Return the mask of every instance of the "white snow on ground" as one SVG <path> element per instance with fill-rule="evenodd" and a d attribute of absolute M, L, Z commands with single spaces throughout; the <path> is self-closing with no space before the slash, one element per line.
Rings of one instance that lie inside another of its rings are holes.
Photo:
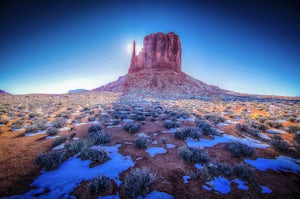
<path fill-rule="evenodd" d="M 226 143 L 232 141 L 238 141 L 249 146 L 249 147 L 258 148 L 266 148 L 270 146 L 269 144 L 265 144 L 260 142 L 260 141 L 253 139 L 249 137 L 241 138 L 226 134 L 222 136 L 214 136 L 214 139 L 212 140 L 202 139 L 198 140 L 188 139 L 186 140 L 186 144 L 191 147 L 212 147 L 220 143 Z"/>
<path fill-rule="evenodd" d="M 258 136 L 263 139 L 266 140 L 270 140 L 272 139 L 268 136 L 262 133 L 259 133 Z"/>
<path fill-rule="evenodd" d="M 82 160 L 78 158 L 74 157 L 69 159 L 61 165 L 60 164 L 59 168 L 53 171 L 43 171 L 40 176 L 36 179 L 34 181 L 31 185 L 37 187 L 32 189 L 26 193 L 22 195 L 18 195 L 10 197 L 11 198 L 67 198 L 71 197 L 68 195 L 84 180 L 90 180 L 99 175 L 104 175 L 115 181 L 118 186 L 122 183 L 119 179 L 120 172 L 121 173 L 129 168 L 135 166 L 130 156 L 124 156 L 119 153 L 118 149 L 121 145 L 119 144 L 114 146 L 106 146 L 104 147 L 109 153 L 110 160 L 98 166 L 91 168 L 89 166 L 91 162 L 90 160 Z M 46 189 L 50 189 L 48 193 L 43 193 Z M 95 146 L 91 148 L 97 149 L 101 146 Z M 40 196 L 34 197 L 35 194 Z"/>
<path fill-rule="evenodd" d="M 79 126 L 87 124 L 88 123 L 76 123 L 73 125 L 78 126 Z"/>
<path fill-rule="evenodd" d="M 181 117 L 176 120 L 178 121 L 187 121 L 194 122 L 195 120 L 195 118 L 187 118 L 185 119 Z"/>
<path fill-rule="evenodd" d="M 193 165 L 198 169 L 202 169 L 203 167 L 201 164 L 197 163 Z"/>
<path fill-rule="evenodd" d="M 185 175 L 187 176 L 183 176 L 184 184 L 188 184 L 188 180 L 192 177 Z"/>
<path fill-rule="evenodd" d="M 57 130 L 60 131 L 67 131 L 71 129 L 68 127 L 64 127 Z"/>
<path fill-rule="evenodd" d="M 25 133 L 24 136 L 33 136 L 43 134 L 47 133 L 46 132 L 44 129 L 43 131 L 39 131 L 36 133 Z"/>
<path fill-rule="evenodd" d="M 157 139 L 156 141 L 155 139 L 152 143 L 152 144 L 157 145 L 158 143 Z"/>
<path fill-rule="evenodd" d="M 168 149 L 175 148 L 175 145 L 171 144 L 166 144 L 166 148 Z"/>
<path fill-rule="evenodd" d="M 238 122 L 233 121 L 229 120 L 227 120 L 226 119 L 225 124 L 237 124 Z"/>
<path fill-rule="evenodd" d="M 262 188 L 261 193 L 272 193 L 272 190 L 265 186 L 261 186 L 261 190 Z"/>
<path fill-rule="evenodd" d="M 232 181 L 233 182 L 234 182 L 238 184 L 238 187 L 236 188 L 243 190 L 249 190 L 249 187 L 245 185 L 247 182 L 243 180 L 241 180 L 237 178 Z"/>
<path fill-rule="evenodd" d="M 61 137 L 57 135 L 55 136 L 48 136 L 44 139 L 54 139 L 59 137 Z"/>
<path fill-rule="evenodd" d="M 171 195 L 165 192 L 161 192 L 154 190 L 156 191 L 153 191 L 145 196 L 145 198 L 144 198 L 141 196 L 140 196 L 136 199 L 173 199 L 175 198 Z"/>
<path fill-rule="evenodd" d="M 106 126 L 106 128 L 120 128 L 122 126 L 120 125 L 116 125 L 112 126 Z"/>
<path fill-rule="evenodd" d="M 170 128 L 169 130 L 161 131 L 163 133 L 175 133 L 176 132 L 176 128 Z"/>
<path fill-rule="evenodd" d="M 87 124 L 102 124 L 102 122 L 98 121 L 89 121 L 91 122 L 87 122 Z"/>
<path fill-rule="evenodd" d="M 153 157 L 157 154 L 162 154 L 167 152 L 168 151 L 164 148 L 160 147 L 150 147 L 145 151 L 152 157 Z"/>
<path fill-rule="evenodd" d="M 58 150 L 60 150 L 64 148 L 65 144 L 66 143 L 63 143 L 59 145 L 52 148 L 53 151 Z"/>
<path fill-rule="evenodd" d="M 125 123 L 132 122 L 135 120 L 129 119 L 123 119 L 122 121 Z"/>
<path fill-rule="evenodd" d="M 295 159 L 290 157 L 284 156 L 281 155 L 281 156 L 276 157 L 276 159 L 272 159 L 258 158 L 256 160 L 248 159 L 244 159 L 244 161 L 257 169 L 263 171 L 269 170 L 290 172 L 298 173 L 300 170 L 300 159 Z"/>
<path fill-rule="evenodd" d="M 269 129 L 265 131 L 271 134 L 287 134 L 287 132 L 281 130 L 275 129 Z"/>
<path fill-rule="evenodd" d="M 136 135 L 139 137 L 142 137 L 149 138 L 150 136 L 142 132 Z"/>
<path fill-rule="evenodd" d="M 217 126 L 219 127 L 223 127 L 229 125 L 225 123 L 218 123 Z"/>

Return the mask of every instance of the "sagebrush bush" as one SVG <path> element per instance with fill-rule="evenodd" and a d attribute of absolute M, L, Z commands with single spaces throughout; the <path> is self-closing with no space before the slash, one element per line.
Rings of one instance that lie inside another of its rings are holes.
<path fill-rule="evenodd" d="M 65 136 L 61 136 L 63 137 L 59 137 L 55 138 L 55 139 L 52 144 L 52 148 L 53 147 L 57 146 L 63 143 L 67 140 L 67 137 Z"/>
<path fill-rule="evenodd" d="M 172 128 L 176 128 L 179 127 L 179 124 L 173 121 L 169 120 L 165 120 L 164 123 L 164 127 L 168 129 Z"/>
<path fill-rule="evenodd" d="M 102 131 L 102 127 L 99 125 L 94 125 L 90 126 L 88 130 L 88 134 L 93 133 L 95 133 L 99 131 Z"/>
<path fill-rule="evenodd" d="M 182 160 L 183 160 L 187 163 L 206 163 L 209 161 L 209 157 L 207 153 L 204 149 L 196 148 L 197 147 L 180 146 L 178 150 L 178 154 Z"/>
<path fill-rule="evenodd" d="M 225 149 L 229 151 L 231 153 L 236 157 L 240 157 L 251 156 L 253 153 L 253 149 L 250 147 L 244 144 L 237 141 L 233 141 L 225 144 Z"/>
<path fill-rule="evenodd" d="M 51 127 L 47 128 L 46 133 L 51 136 L 54 135 L 56 135 L 58 133 L 58 129 L 56 127 L 50 126 Z"/>
<path fill-rule="evenodd" d="M 88 188 L 93 192 L 98 193 L 109 189 L 111 185 L 111 181 L 108 177 L 101 175 L 93 179 L 88 183 Z"/>
<path fill-rule="evenodd" d="M 59 117 L 55 119 L 52 123 L 53 127 L 57 128 L 61 128 L 64 127 L 65 123 L 66 125 L 66 119 L 61 117 Z"/>
<path fill-rule="evenodd" d="M 204 118 L 210 121 L 215 124 L 222 123 L 226 122 L 225 121 L 225 118 L 217 114 L 208 114 L 204 115 Z"/>
<path fill-rule="evenodd" d="M 36 125 L 33 125 L 29 126 L 26 128 L 25 133 L 37 133 L 39 129 L 38 128 Z"/>
<path fill-rule="evenodd" d="M 291 133 L 295 133 L 299 131 L 300 133 L 300 126 L 299 126 L 292 125 L 288 126 L 288 132 Z"/>
<path fill-rule="evenodd" d="M 149 142 L 146 137 L 139 136 L 135 138 L 133 144 L 134 142 L 134 146 L 137 148 L 142 149 L 146 148 Z"/>
<path fill-rule="evenodd" d="M 211 175 L 216 176 L 222 176 L 231 177 L 233 174 L 232 168 L 228 165 L 224 163 L 214 162 L 207 164 L 207 167 Z"/>
<path fill-rule="evenodd" d="M 287 152 L 291 151 L 290 150 L 290 145 L 279 136 L 277 135 L 275 135 L 271 140 L 270 144 L 278 151 Z"/>
<path fill-rule="evenodd" d="M 174 134 L 172 135 L 176 138 L 182 140 L 184 140 L 189 137 L 195 139 L 200 139 L 202 136 L 203 135 L 201 130 L 198 128 L 191 128 L 187 127 L 189 128 L 177 128 Z"/>
<path fill-rule="evenodd" d="M 201 120 L 197 120 L 196 123 L 196 127 L 200 129 L 204 136 L 205 135 L 215 135 L 216 133 L 216 129 L 212 127 L 212 125 L 208 122 L 204 120 L 200 119 Z"/>
<path fill-rule="evenodd" d="M 87 159 L 92 161 L 93 162 L 104 162 L 108 160 L 109 158 L 107 154 L 107 152 L 104 148 L 100 148 L 96 150 L 94 149 L 86 148 L 82 148 L 80 152 L 80 158 L 85 160 Z"/>
<path fill-rule="evenodd" d="M 236 164 L 232 169 L 233 174 L 237 177 L 247 181 L 251 181 L 253 178 L 253 169 L 250 168 L 245 166 L 245 165 L 240 164 Z"/>
<path fill-rule="evenodd" d="M 111 140 L 111 136 L 104 131 L 96 131 L 98 132 L 90 133 L 89 133 L 85 139 L 88 142 L 90 142 L 90 146 L 94 145 L 105 144 L 110 142 Z"/>
<path fill-rule="evenodd" d="M 140 169 L 141 168 L 135 168 L 131 170 L 131 172 L 126 175 L 124 182 L 124 189 L 128 196 L 132 198 L 135 198 L 140 195 L 144 197 L 149 191 L 151 186 L 155 181 L 157 177 L 156 178 L 156 174 L 151 173 L 149 169 L 148 168 L 144 168 Z"/>
<path fill-rule="evenodd" d="M 135 124 L 131 122 L 129 122 L 125 124 L 123 128 L 125 130 L 130 133 L 134 133 L 138 132 L 138 131 L 141 127 L 142 126 L 138 123 L 135 123 Z"/>
<path fill-rule="evenodd" d="M 280 122 L 269 120 L 265 121 L 266 124 L 271 127 L 274 128 L 278 129 L 283 127 L 283 126 Z"/>
<path fill-rule="evenodd" d="M 260 131 L 258 130 L 260 129 L 255 129 L 248 126 L 249 125 L 237 123 L 235 127 L 236 127 L 237 130 L 244 132 L 253 136 L 257 136 L 255 137 L 259 136 Z"/>
<path fill-rule="evenodd" d="M 42 168 L 44 168 L 46 170 L 52 170 L 57 168 L 62 162 L 64 157 L 64 152 L 62 151 L 58 151 L 60 152 L 56 152 L 46 153 L 42 154 L 37 157 L 35 162 Z"/>

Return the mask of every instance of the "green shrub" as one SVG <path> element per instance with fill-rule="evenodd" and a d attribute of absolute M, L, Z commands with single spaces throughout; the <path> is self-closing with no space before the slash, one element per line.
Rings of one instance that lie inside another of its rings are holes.
<path fill-rule="evenodd" d="M 111 181 L 108 177 L 101 175 L 93 179 L 88 183 L 88 188 L 93 192 L 98 193 L 109 189 L 111 185 Z"/>
<path fill-rule="evenodd" d="M 164 123 L 164 127 L 168 129 L 172 128 L 176 128 L 179 127 L 179 124 L 173 121 L 169 120 L 165 120 Z"/>
<path fill-rule="evenodd" d="M 54 152 L 42 154 L 38 156 L 35 162 L 42 168 L 44 168 L 46 170 L 52 170 L 57 168 L 62 162 L 64 157 L 64 152 L 62 151 L 58 151 L 60 152 Z"/>
<path fill-rule="evenodd" d="M 207 163 L 209 161 L 209 157 L 207 153 L 207 152 L 202 149 L 198 148 L 185 146 L 180 146 L 178 150 L 178 154 L 182 160 L 183 160 L 187 163 Z"/>
<path fill-rule="evenodd" d="M 87 148 L 83 148 L 82 150 L 81 148 L 80 154 L 80 158 L 85 160 L 87 159 L 92 161 L 93 162 L 104 162 L 108 160 L 109 158 L 107 154 L 107 151 L 103 148 L 98 149 L 98 150 Z"/>
<path fill-rule="evenodd" d="M 134 198 L 135 198 L 140 195 L 144 197 L 149 191 L 151 186 L 155 181 L 157 177 L 156 176 L 155 174 L 151 173 L 149 169 L 147 168 L 141 168 L 143 169 L 137 168 L 133 168 L 130 173 L 126 175 L 124 182 L 124 187 L 125 191 L 129 197 Z"/>
<path fill-rule="evenodd" d="M 51 136 L 54 135 L 56 135 L 58 133 L 58 129 L 56 127 L 50 126 L 46 131 L 47 134 Z"/>
<path fill-rule="evenodd" d="M 66 136 L 62 136 L 62 137 L 55 138 L 55 139 L 52 144 L 52 148 L 53 147 L 57 146 L 63 143 L 67 140 Z"/>
<path fill-rule="evenodd" d="M 123 129 L 127 131 L 127 132 L 134 133 L 138 132 L 138 131 L 141 127 L 142 126 L 138 123 L 135 124 L 131 122 L 129 122 L 125 124 L 123 128 Z"/>
<path fill-rule="evenodd" d="M 233 142 L 226 143 L 225 145 L 225 149 L 232 153 L 235 157 L 240 157 L 251 156 L 253 153 L 253 149 L 246 145 L 237 141 L 233 141 Z"/>
<path fill-rule="evenodd" d="M 146 148 L 149 142 L 148 141 L 146 137 L 139 136 L 135 138 L 134 141 L 134 146 L 137 148 L 142 149 Z"/>

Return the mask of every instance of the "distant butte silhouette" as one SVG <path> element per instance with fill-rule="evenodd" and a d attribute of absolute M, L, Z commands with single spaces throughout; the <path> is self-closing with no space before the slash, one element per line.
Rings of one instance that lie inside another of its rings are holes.
<path fill-rule="evenodd" d="M 205 84 L 201 81 L 197 80 L 181 71 L 181 61 L 182 53 L 181 44 L 179 36 L 172 32 L 166 34 L 159 32 L 160 33 L 151 34 L 144 37 L 142 51 L 136 56 L 136 45 L 134 40 L 133 43 L 133 50 L 129 69 L 127 74 L 118 78 L 119 79 L 106 85 L 93 90 L 96 91 L 107 91 L 139 94 L 144 95 L 154 95 L 183 96 L 181 95 L 190 96 L 211 96 L 224 94 L 228 92 L 215 86 Z"/>

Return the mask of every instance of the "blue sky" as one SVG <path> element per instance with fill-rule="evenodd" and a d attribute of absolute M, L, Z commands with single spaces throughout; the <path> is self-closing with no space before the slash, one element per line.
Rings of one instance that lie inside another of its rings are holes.
<path fill-rule="evenodd" d="M 107 1 L 45 1 L 7 1 L 1 6 L 0 15 L 0 23 L 2 27 L 0 31 L 0 88 L 14 94 L 41 93 L 64 93 L 71 89 L 81 88 L 92 89 L 115 80 L 120 76 L 126 74 L 130 64 L 130 54 L 127 49 L 134 39 L 141 46 L 144 35 L 158 32 L 174 32 L 180 36 L 182 44 L 182 70 L 195 78 L 222 88 L 244 93 L 295 96 L 300 96 L 300 44 L 299 40 L 300 24 L 299 8 L 296 1 L 199 1 Z"/>

